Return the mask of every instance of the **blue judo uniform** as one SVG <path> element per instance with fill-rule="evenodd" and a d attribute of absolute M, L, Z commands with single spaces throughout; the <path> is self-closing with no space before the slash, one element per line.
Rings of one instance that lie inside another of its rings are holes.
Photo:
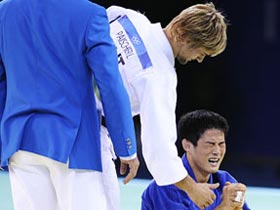
<path fill-rule="evenodd" d="M 142 195 L 142 201 L 141 210 L 201 210 L 189 197 L 186 193 L 174 185 L 158 186 L 154 180 L 145 190 Z M 220 186 L 216 189 L 212 189 L 216 196 L 214 203 L 204 209 L 206 210 L 213 210 L 221 203 L 222 199 L 222 190 L 226 182 L 228 181 L 232 183 L 237 183 L 237 180 L 233 177 L 227 172 L 222 170 L 218 170 L 215 174 L 211 174 L 208 183 L 212 184 L 213 183 L 220 183 Z M 196 182 L 196 179 L 191 167 L 185 155 L 183 155 L 182 159 L 183 163 L 189 174 Z M 250 210 L 250 209 L 245 201 L 243 208 L 243 210 Z"/>

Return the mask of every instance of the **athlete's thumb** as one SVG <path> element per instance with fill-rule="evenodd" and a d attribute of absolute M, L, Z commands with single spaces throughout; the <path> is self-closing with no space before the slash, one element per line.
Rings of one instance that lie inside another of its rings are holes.
<path fill-rule="evenodd" d="M 214 189 L 218 188 L 220 184 L 218 183 L 213 183 L 215 184 L 211 184 L 207 185 L 211 188 L 209 189 Z"/>

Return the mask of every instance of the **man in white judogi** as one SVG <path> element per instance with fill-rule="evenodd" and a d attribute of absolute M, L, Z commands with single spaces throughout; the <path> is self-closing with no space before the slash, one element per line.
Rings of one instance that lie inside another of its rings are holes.
<path fill-rule="evenodd" d="M 183 41 L 176 38 L 176 32 L 182 29 L 175 22 L 171 22 L 164 30 L 159 23 L 152 24 L 142 13 L 116 6 L 112 6 L 107 9 L 108 18 L 110 22 L 111 36 L 117 48 L 118 55 L 119 69 L 125 86 L 129 96 L 133 116 L 140 115 L 141 131 L 141 139 L 143 156 L 148 169 L 158 185 L 167 185 L 174 184 L 181 189 L 187 192 L 194 202 L 201 208 L 205 207 L 212 203 L 215 197 L 210 188 L 215 188 L 219 185 L 204 185 L 196 184 L 189 176 L 178 154 L 175 143 L 177 138 L 176 117 L 175 113 L 177 97 L 176 89 L 177 83 L 177 75 L 174 67 L 176 57 L 183 65 L 189 61 L 194 60 L 201 62 L 206 55 L 214 56 L 220 53 L 225 49 L 226 35 L 225 33 L 226 27 L 223 17 L 215 8 L 213 4 L 202 5 L 202 8 L 191 8 L 199 12 L 212 14 L 215 19 L 216 24 L 209 23 L 208 27 L 213 27 L 213 33 L 208 36 L 217 41 L 213 46 L 207 48 L 204 42 L 200 46 L 192 47 L 191 42 Z M 183 13 L 177 16 L 177 21 L 183 21 L 184 17 L 190 14 L 191 9 L 186 9 Z M 105 128 L 102 133 L 103 138 L 108 138 Z M 116 200 L 111 203 L 117 203 L 119 194 L 115 193 Z M 116 204 L 111 208 L 116 210 Z M 188 37 L 180 38 L 188 40 Z M 187 26 L 183 26 L 184 31 Z M 195 28 L 193 25 L 189 28 Z"/>

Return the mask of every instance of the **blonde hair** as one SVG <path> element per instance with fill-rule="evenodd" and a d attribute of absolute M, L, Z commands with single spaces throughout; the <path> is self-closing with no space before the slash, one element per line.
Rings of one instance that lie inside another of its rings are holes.
<path fill-rule="evenodd" d="M 208 3 L 204 4 L 197 4 L 190 7 L 184 10 L 171 21 L 167 26 L 168 29 L 170 27 L 171 35 L 175 40 L 180 41 L 188 41 L 191 47 L 196 48 L 201 47 L 205 49 L 211 56 L 215 56 L 219 54 L 225 50 L 227 42 L 227 23 L 226 19 L 221 12 L 216 9 L 213 3 Z"/>

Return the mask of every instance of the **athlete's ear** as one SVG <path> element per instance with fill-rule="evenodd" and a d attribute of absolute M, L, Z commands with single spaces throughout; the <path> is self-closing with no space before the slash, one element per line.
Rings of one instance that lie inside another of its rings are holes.
<path fill-rule="evenodd" d="M 192 145 L 192 143 L 185 138 L 182 140 L 182 146 L 185 152 L 188 152 L 190 149 Z"/>

